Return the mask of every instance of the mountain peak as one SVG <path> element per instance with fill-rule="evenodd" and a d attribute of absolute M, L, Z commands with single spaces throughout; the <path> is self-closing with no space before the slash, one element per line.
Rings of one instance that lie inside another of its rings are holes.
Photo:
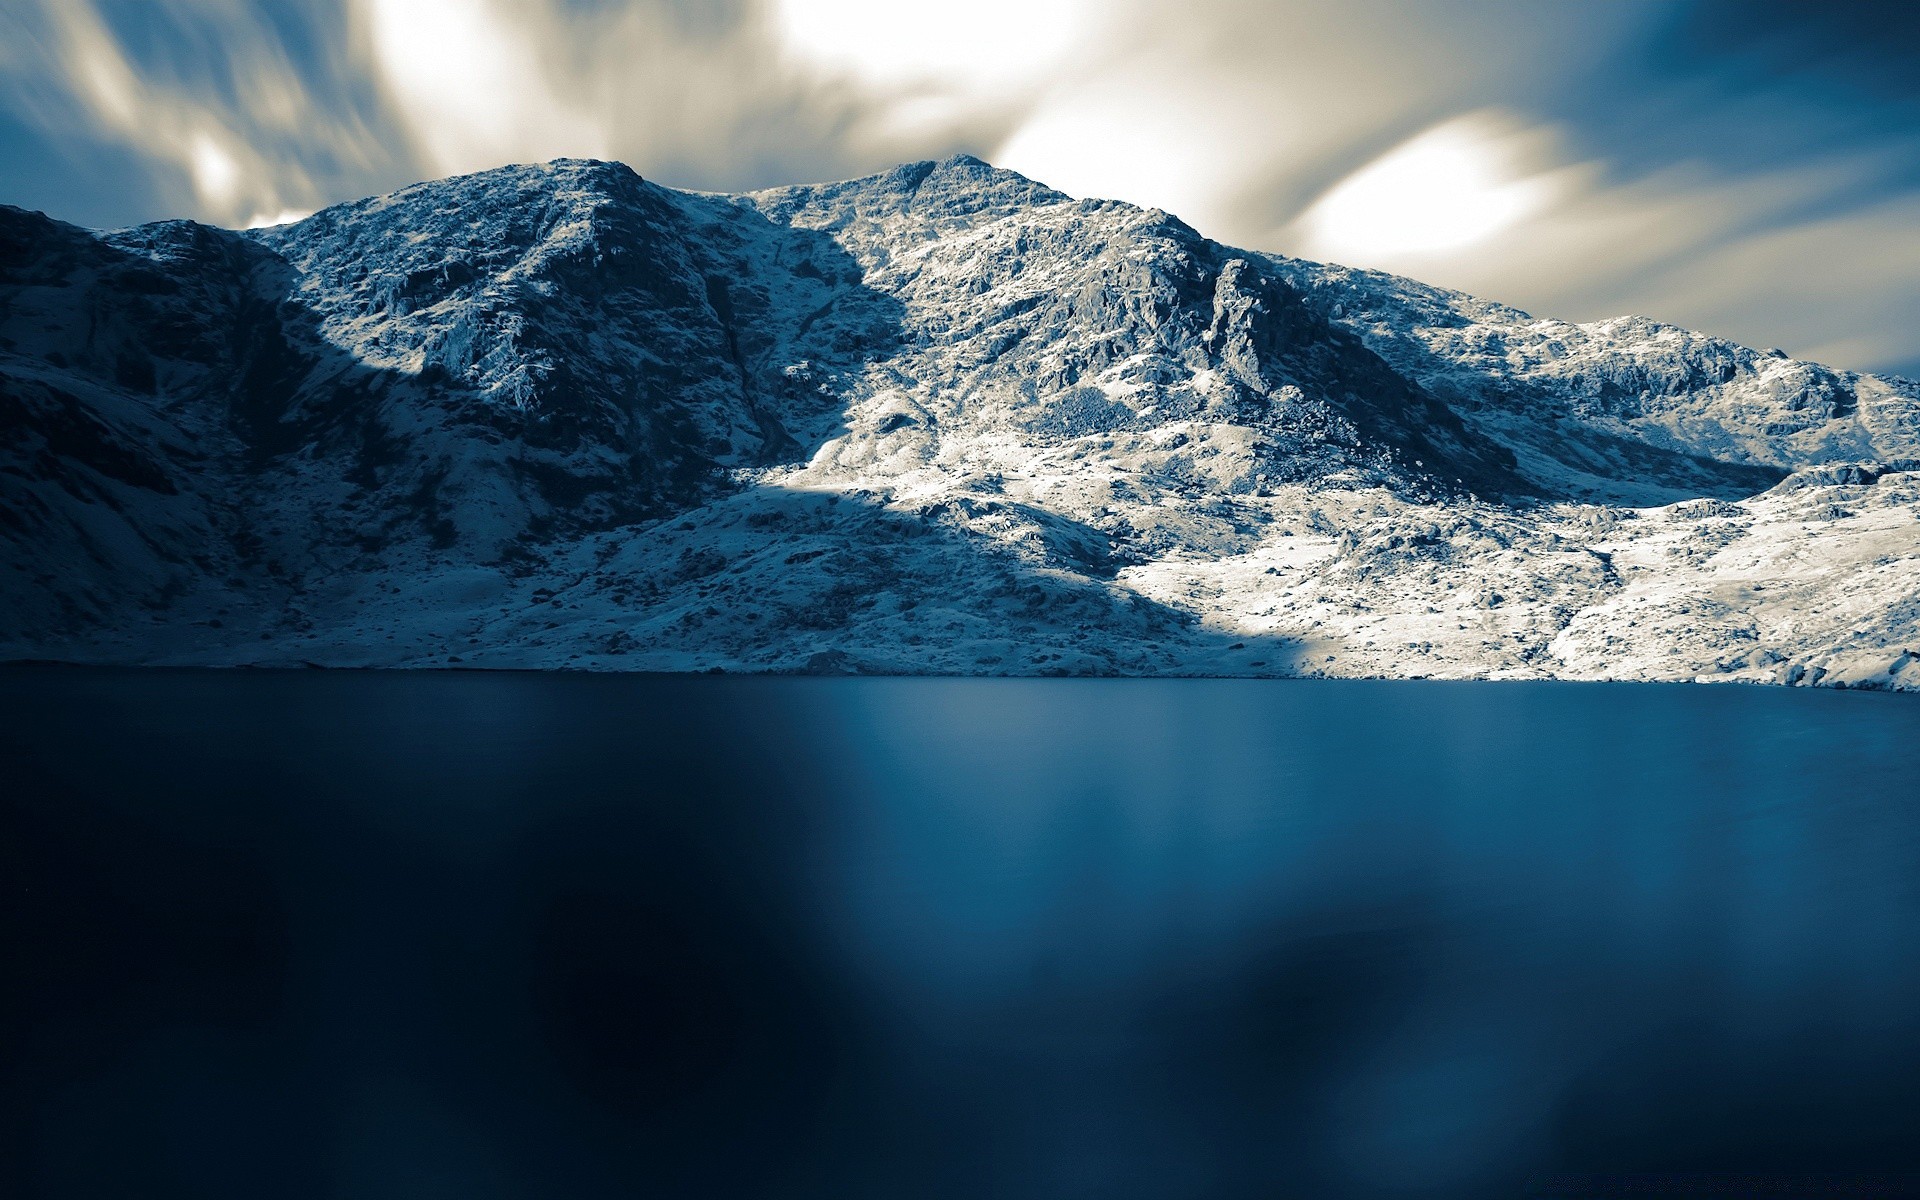
<path fill-rule="evenodd" d="M 1067 195 L 1012 171 L 994 166 L 970 154 L 957 154 L 944 159 L 912 161 L 882 172 L 842 181 L 775 188 L 749 194 L 747 199 L 778 222 L 824 220 L 836 226 L 851 222 L 882 222 L 903 234 L 918 238 L 942 236 L 1026 209 L 1036 209 L 1071 199 Z"/>

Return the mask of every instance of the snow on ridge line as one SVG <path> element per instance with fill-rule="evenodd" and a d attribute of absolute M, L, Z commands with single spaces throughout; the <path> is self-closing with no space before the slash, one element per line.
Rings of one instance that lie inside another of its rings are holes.
<path fill-rule="evenodd" d="M 967 156 L 844 181 L 732 196 L 659 188 L 620 164 L 565 159 L 421 184 L 247 235 L 167 222 L 102 236 L 0 210 L 0 243 L 21 247 L 0 270 L 0 395 L 20 442 L 0 449 L 0 525 L 0 656 L 96 661 L 1103 674 L 1295 674 L 1697 679 L 1915 687 L 1920 611 L 1920 404 L 1903 381 L 1836 372 L 1640 319 L 1567 325 L 1421 284 L 1222 246 L 1155 210 L 1071 198 Z"/>

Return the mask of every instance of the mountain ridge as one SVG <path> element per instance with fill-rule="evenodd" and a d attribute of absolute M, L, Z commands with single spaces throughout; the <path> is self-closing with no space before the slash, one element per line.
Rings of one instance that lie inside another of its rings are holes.
<path fill-rule="evenodd" d="M 1571 325 L 1401 278 L 1223 246 L 1162 211 L 1071 197 L 966 155 L 851 180 L 732 195 L 664 189 L 622 165 L 563 159 L 419 184 L 244 233 L 173 221 L 99 234 L 0 208 L 0 416 L 19 434 L 0 458 L 5 590 L 0 655 L 85 661 L 556 665 L 688 669 L 1766 678 L 1912 687 L 1916 583 L 1912 459 L 1920 459 L 1920 384 L 1807 364 L 1636 317 Z M 1837 574 L 1796 557 L 1809 536 L 1859 570 L 1870 601 L 1828 628 Z M 1727 592 L 1733 559 L 1786 590 L 1764 601 Z M 1712 620 L 1644 622 L 1683 596 Z"/>

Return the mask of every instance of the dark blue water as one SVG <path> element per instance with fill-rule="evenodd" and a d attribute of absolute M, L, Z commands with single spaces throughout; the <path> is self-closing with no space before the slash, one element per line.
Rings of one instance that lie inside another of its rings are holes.
<path fill-rule="evenodd" d="M 1560 1193 L 1679 1173 L 1689 1180 L 1802 1179 L 1820 1195 L 1920 1168 L 1920 709 L 1909 697 L 1736 688 L 1428 683 L 678 679 L 476 674 L 14 672 L 1 672 L 0 1195 L 11 1197 L 452 1197 L 1489 1197 Z"/>

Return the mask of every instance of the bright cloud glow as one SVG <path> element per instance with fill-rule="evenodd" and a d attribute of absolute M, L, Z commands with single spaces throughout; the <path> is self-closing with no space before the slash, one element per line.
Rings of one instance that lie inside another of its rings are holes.
<path fill-rule="evenodd" d="M 1440 124 L 1393 149 L 1330 188 L 1297 221 L 1302 254 L 1363 266 L 1392 266 L 1423 257 L 1449 254 L 1484 242 L 1544 209 L 1560 195 L 1561 176 L 1538 170 L 1534 162 L 1541 137 L 1494 113 L 1475 113 Z"/>
<path fill-rule="evenodd" d="M 273 214 L 263 213 L 256 214 L 243 226 L 248 229 L 256 229 L 293 223 L 312 215 L 311 210 L 285 209 Z"/>
<path fill-rule="evenodd" d="M 1235 95 L 1235 80 L 1215 78 L 1198 87 L 1187 78 L 1184 63 L 1136 59 L 1119 70 L 1104 72 L 1053 90 L 1039 101 L 992 157 L 996 163 L 1081 197 L 1116 198 L 1169 211 L 1209 233 L 1224 236 L 1230 200 L 1259 159 L 1251 159 L 1245 148 L 1280 141 L 1245 94 Z M 1210 136 L 1196 136 L 1197 129 L 1208 129 Z"/>
<path fill-rule="evenodd" d="M 101 123 L 153 153 L 162 154 L 186 170 L 198 202 L 212 212 L 227 216 L 235 212 L 246 184 L 246 174 L 239 157 L 247 152 L 242 142 L 212 114 L 164 89 L 148 87 L 138 77 L 109 33 L 89 8 L 77 7 L 66 11 L 60 30 L 66 57 Z"/>
<path fill-rule="evenodd" d="M 205 202 L 219 209 L 228 209 L 233 205 L 241 182 L 241 170 L 234 157 L 221 146 L 210 133 L 202 131 L 193 135 L 189 142 L 188 159 L 195 188 Z"/>
<path fill-rule="evenodd" d="M 376 71 L 437 175 L 474 171 L 518 160 L 566 156 L 608 157 L 607 137 L 590 111 L 561 100 L 539 57 L 537 44 L 512 24 L 512 12 L 485 0 L 361 0 L 360 7 Z"/>
<path fill-rule="evenodd" d="M 1089 41 L 1091 0 L 822 0 L 773 0 L 775 34 L 787 50 L 810 64 L 847 73 L 870 84 L 899 88 L 929 85 L 974 90 L 1017 84 L 1057 66 Z"/>

